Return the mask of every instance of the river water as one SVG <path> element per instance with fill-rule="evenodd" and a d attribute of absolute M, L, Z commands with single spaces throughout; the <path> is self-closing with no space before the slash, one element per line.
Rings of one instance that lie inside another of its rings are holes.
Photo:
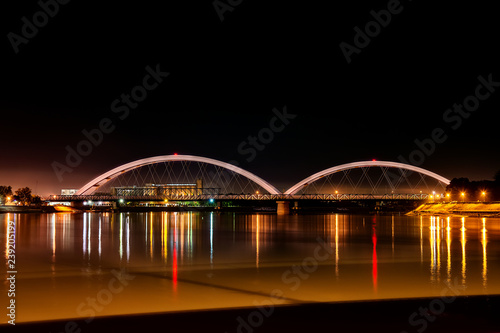
<path fill-rule="evenodd" d="M 466 295 L 500 294 L 500 218 L 423 217 L 325 214 L 279 216 L 272 214 L 215 213 L 207 212 L 151 212 L 147 213 L 106 213 L 0 214 L 0 238 L 6 262 L 8 258 L 8 225 L 10 220 L 16 226 L 16 244 L 15 261 L 16 276 L 15 297 L 9 297 L 8 268 L 4 263 L 2 269 L 1 308 L 5 308 L 11 298 L 16 301 L 16 322 L 21 322 L 114 315 L 257 306 L 268 304 L 297 304 L 301 303 Z M 8 317 L 2 315 L 1 323 L 7 323 Z"/>

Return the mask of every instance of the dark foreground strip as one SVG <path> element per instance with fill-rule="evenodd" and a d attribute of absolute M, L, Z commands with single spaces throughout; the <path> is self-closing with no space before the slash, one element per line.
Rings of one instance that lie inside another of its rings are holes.
<path fill-rule="evenodd" d="M 84 332 L 98 333 L 103 332 L 213 332 L 228 333 L 239 332 L 243 333 L 280 332 L 399 332 L 476 332 L 500 332 L 500 296 L 470 296 L 468 297 L 459 297 L 453 302 L 446 305 L 446 309 L 440 315 L 427 314 L 435 320 L 428 322 L 425 328 L 419 323 L 412 326 L 409 321 L 409 317 L 421 308 L 426 308 L 433 299 L 428 298 L 405 300 L 373 301 L 341 303 L 321 303 L 287 306 L 276 306 L 269 317 L 263 317 L 262 323 L 255 327 L 241 326 L 238 317 L 245 321 L 257 308 L 196 311 L 139 315 L 128 315 L 98 318 L 87 324 L 84 320 L 76 320 L 77 328 Z M 0 325 L 0 332 L 45 332 L 60 333 L 65 331 L 66 320 L 12 325 Z"/>

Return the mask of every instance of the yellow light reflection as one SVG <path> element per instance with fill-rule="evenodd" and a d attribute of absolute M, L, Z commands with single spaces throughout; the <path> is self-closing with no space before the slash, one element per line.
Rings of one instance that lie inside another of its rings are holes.
<path fill-rule="evenodd" d="M 440 224 L 441 220 L 438 216 L 437 218 L 436 235 L 436 239 L 437 259 L 437 265 L 436 272 L 437 280 L 440 281 L 441 265 L 441 255 L 440 251 L 441 245 L 441 229 Z"/>
<path fill-rule="evenodd" d="M 336 214 L 335 217 L 335 257 L 335 271 L 336 277 L 338 280 L 339 276 L 339 245 L 338 241 L 339 241 L 338 222 L 338 214 Z"/>
<path fill-rule="evenodd" d="M 394 259 L 394 242 L 395 238 L 394 231 L 394 215 L 392 215 L 392 221 L 391 225 L 392 231 L 392 256 Z"/>
<path fill-rule="evenodd" d="M 462 220 L 461 235 L 462 255 L 462 284 L 464 284 L 465 286 L 466 280 L 466 236 L 465 234 L 466 230 L 465 225 L 465 217 L 462 217 L 461 222 Z"/>
<path fill-rule="evenodd" d="M 150 235 L 149 241 L 150 243 L 150 253 L 151 261 L 153 261 L 153 246 L 154 242 L 153 233 L 153 221 L 151 217 L 149 220 L 150 227 L 149 225 Z"/>
<path fill-rule="evenodd" d="M 189 212 L 189 216 L 188 235 L 188 259 L 191 260 L 192 260 L 193 250 L 192 252 L 193 244 L 192 238 L 193 220 L 193 213 L 191 212 Z M 234 232 L 233 233 L 234 235 Z"/>
<path fill-rule="evenodd" d="M 420 249 L 421 259 L 421 263 L 423 263 L 423 216 L 420 216 Z"/>
<path fill-rule="evenodd" d="M 10 218 L 10 213 L 7 214 L 7 219 L 5 225 L 5 236 L 6 234 L 5 243 L 5 260 L 7 261 L 9 258 L 9 239 L 10 235 L 9 230 L 9 221 L 11 221 Z"/>
<path fill-rule="evenodd" d="M 161 215 L 163 216 L 162 220 L 162 225 L 161 229 L 162 233 L 162 256 L 165 263 L 167 263 L 168 257 L 168 242 L 169 220 L 170 216 L 165 211 L 165 213 Z"/>
<path fill-rule="evenodd" d="M 447 229 L 446 227 L 447 234 L 446 238 L 447 254 L 447 282 L 450 283 L 451 283 L 451 234 L 450 221 L 450 217 L 447 217 Z"/>
<path fill-rule="evenodd" d="M 482 218 L 482 231 L 481 229 L 482 235 L 481 241 L 483 253 L 482 272 L 482 277 L 483 287 L 486 288 L 487 286 L 487 239 L 486 218 Z"/>
<path fill-rule="evenodd" d="M 147 247 L 148 241 L 148 216 L 149 215 L 145 214 L 145 239 L 146 253 L 146 255 L 148 251 Z"/>
<path fill-rule="evenodd" d="M 436 278 L 436 262 L 437 260 L 436 255 L 437 257 L 436 250 L 436 234 L 435 217 L 431 215 L 430 220 L 430 228 L 429 226 L 430 234 L 429 240 L 430 244 L 430 248 L 431 252 L 430 263 L 431 281 L 434 281 Z"/>
<path fill-rule="evenodd" d="M 259 246 L 260 248 L 259 239 L 259 235 L 260 231 L 259 226 L 260 228 L 259 221 L 259 215 L 257 215 L 256 218 L 256 268 L 259 268 Z"/>

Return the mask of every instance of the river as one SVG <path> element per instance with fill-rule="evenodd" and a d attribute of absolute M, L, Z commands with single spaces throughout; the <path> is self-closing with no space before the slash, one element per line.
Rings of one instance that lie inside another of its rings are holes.
<path fill-rule="evenodd" d="M 89 319 L 99 316 L 223 308 L 251 307 L 268 304 L 293 304 L 361 300 L 468 295 L 500 294 L 500 218 L 412 217 L 401 215 L 353 215 L 331 214 L 290 215 L 195 212 L 152 212 L 148 213 L 104 213 L 0 214 L 0 239 L 7 263 L 9 223 L 15 226 L 15 298 L 17 323 L 72 318 Z M 4 266 L 4 278 L 1 292 L 2 308 L 8 305 L 9 268 Z M 6 323 L 9 318 L 3 315 L 0 323 Z"/>

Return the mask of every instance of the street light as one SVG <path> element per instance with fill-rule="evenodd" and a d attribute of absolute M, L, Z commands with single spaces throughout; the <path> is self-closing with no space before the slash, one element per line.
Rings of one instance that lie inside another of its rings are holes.
<path fill-rule="evenodd" d="M 481 194 L 483 198 L 483 201 L 485 201 L 486 192 L 484 191 L 483 190 Z"/>
<path fill-rule="evenodd" d="M 465 192 L 461 192 L 461 194 L 463 202 L 464 202 L 465 194 Z"/>

